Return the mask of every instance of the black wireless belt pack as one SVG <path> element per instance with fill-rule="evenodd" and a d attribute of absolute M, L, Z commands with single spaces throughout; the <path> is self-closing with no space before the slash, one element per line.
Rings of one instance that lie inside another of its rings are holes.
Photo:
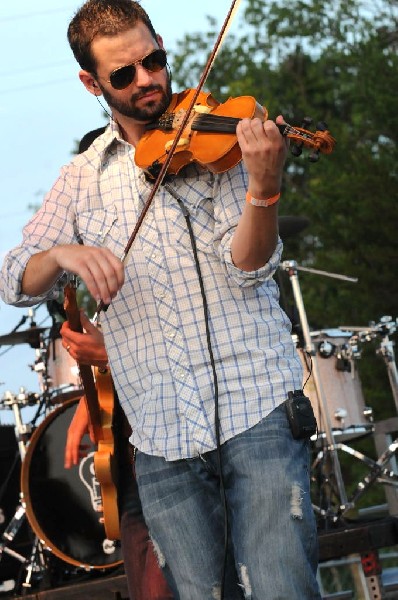
<path fill-rule="evenodd" d="M 286 410 L 290 426 L 294 439 L 302 439 L 309 438 L 317 432 L 317 424 L 311 403 L 308 397 L 305 396 L 302 390 L 296 390 L 293 392 L 289 392 L 286 402 Z"/>

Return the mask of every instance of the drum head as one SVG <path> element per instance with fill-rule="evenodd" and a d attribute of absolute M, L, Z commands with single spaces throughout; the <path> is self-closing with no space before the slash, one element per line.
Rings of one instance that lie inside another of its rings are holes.
<path fill-rule="evenodd" d="M 64 469 L 64 454 L 67 430 L 74 414 L 79 398 L 68 401 L 48 415 L 33 434 L 22 466 L 21 479 L 21 488 L 26 507 L 26 513 L 32 528 L 38 537 L 46 543 L 56 556 L 73 565 L 89 568 L 101 568 L 114 567 L 122 562 L 120 544 L 106 539 L 102 518 L 100 488 L 94 473 L 93 450 L 79 465 L 68 469 Z M 89 436 L 81 442 L 90 444 Z"/>

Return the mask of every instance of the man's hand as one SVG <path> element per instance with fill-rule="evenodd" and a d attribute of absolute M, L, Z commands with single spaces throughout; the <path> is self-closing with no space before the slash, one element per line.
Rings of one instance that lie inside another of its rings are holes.
<path fill-rule="evenodd" d="M 84 395 L 80 400 L 73 418 L 67 432 L 67 436 L 64 459 L 64 467 L 67 469 L 71 468 L 73 465 L 77 465 L 81 459 L 87 455 L 90 445 L 81 443 L 83 436 L 89 432 L 88 421 L 88 415 Z M 94 440 L 91 437 L 91 440 L 94 444 Z"/>
<path fill-rule="evenodd" d="M 98 301 L 102 300 L 105 304 L 109 304 L 121 288 L 124 282 L 124 267 L 122 261 L 113 254 L 107 247 L 93 247 L 76 244 L 55 246 L 48 250 L 33 255 L 29 260 L 22 279 L 22 293 L 32 296 L 38 296 L 48 291 L 58 278 L 64 271 L 78 275 L 84 282 L 92 296 Z"/>
<path fill-rule="evenodd" d="M 270 120 L 263 122 L 258 118 L 253 119 L 242 119 L 237 126 L 237 137 L 242 153 L 243 160 L 249 175 L 249 191 L 254 198 L 266 199 L 277 194 L 280 190 L 283 169 L 287 155 L 288 143 L 287 138 L 283 137 L 274 122 Z M 278 116 L 276 123 L 283 123 L 283 116 Z"/>
<path fill-rule="evenodd" d="M 77 362 L 86 365 L 92 365 L 100 367 L 104 367 L 108 364 L 108 359 L 106 351 L 102 332 L 94 325 L 90 321 L 83 311 L 80 311 L 80 318 L 81 324 L 84 330 L 84 333 L 73 332 L 67 321 L 63 323 L 60 331 L 62 338 L 62 345 Z"/>
<path fill-rule="evenodd" d="M 237 137 L 242 153 L 243 161 L 248 173 L 248 192 L 254 198 L 261 200 L 266 200 L 277 195 L 280 191 L 283 169 L 287 154 L 288 140 L 282 136 L 275 122 L 269 120 L 264 122 L 259 118 L 253 119 L 242 119 L 237 126 Z M 231 243 L 231 254 L 233 262 L 238 268 L 247 271 L 253 271 L 264 266 L 274 252 L 278 237 L 278 202 L 268 207 L 254 206 L 248 203 L 242 197 L 242 215 L 239 221 Z M 283 123 L 283 116 L 278 116 L 276 123 Z"/>

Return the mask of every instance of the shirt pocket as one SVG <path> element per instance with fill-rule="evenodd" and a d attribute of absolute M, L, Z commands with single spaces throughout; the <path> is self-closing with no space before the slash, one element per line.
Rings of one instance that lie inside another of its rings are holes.
<path fill-rule="evenodd" d="M 78 235 L 84 245 L 90 246 L 107 247 L 116 255 L 121 255 L 123 250 L 123 245 L 120 241 L 118 215 L 115 207 L 107 209 L 96 209 L 79 213 L 77 219 Z"/>

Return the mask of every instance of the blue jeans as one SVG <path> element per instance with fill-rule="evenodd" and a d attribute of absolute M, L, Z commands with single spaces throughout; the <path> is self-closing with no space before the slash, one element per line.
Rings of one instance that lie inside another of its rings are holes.
<path fill-rule="evenodd" d="M 309 488 L 309 442 L 293 440 L 283 404 L 257 425 L 223 444 L 221 448 L 222 466 L 224 476 L 231 545 L 227 553 L 227 560 L 224 596 L 225 600 L 245 599 L 254 600 L 321 600 L 316 578 L 317 562 L 317 535 Z M 216 450 L 196 458 L 167 462 L 162 458 L 138 452 L 136 458 L 136 475 L 144 514 L 161 566 L 166 563 L 171 570 L 178 593 L 174 596 L 183 600 L 212 600 L 219 598 L 224 556 L 224 512 L 220 493 Z"/>

